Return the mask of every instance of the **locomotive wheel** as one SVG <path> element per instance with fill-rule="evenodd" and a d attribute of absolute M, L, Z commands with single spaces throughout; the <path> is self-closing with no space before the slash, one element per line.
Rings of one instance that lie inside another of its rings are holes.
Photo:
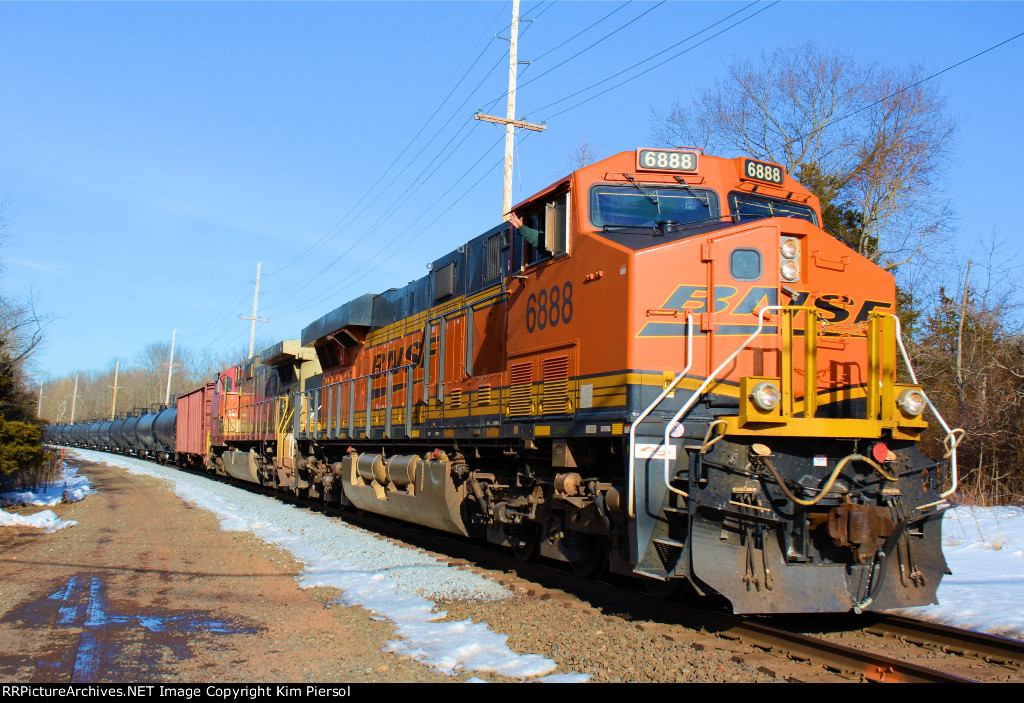
<path fill-rule="evenodd" d="M 570 565 L 574 574 L 582 578 L 595 579 L 601 576 L 607 567 L 609 551 L 607 541 L 603 539 L 597 538 L 593 540 L 593 545 L 587 557 L 579 560 L 571 561 Z"/>
<path fill-rule="evenodd" d="M 539 527 L 535 525 L 528 525 L 509 533 L 509 540 L 514 557 L 518 560 L 524 562 L 535 562 L 539 555 L 540 537 Z"/>

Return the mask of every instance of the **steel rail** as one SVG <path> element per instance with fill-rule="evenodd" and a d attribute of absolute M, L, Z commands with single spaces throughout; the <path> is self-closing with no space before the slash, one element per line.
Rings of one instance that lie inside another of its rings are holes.
<path fill-rule="evenodd" d="M 733 635 L 743 642 L 760 648 L 785 652 L 790 658 L 806 660 L 843 673 L 858 675 L 871 682 L 897 683 L 970 683 L 974 680 L 877 654 L 837 644 L 810 636 L 791 632 L 733 616 L 719 614 L 725 628 L 716 632 L 720 635 Z"/>
<path fill-rule="evenodd" d="M 879 614 L 870 617 L 877 620 L 862 627 L 863 631 L 873 634 L 893 636 L 916 644 L 937 646 L 943 651 L 966 655 L 975 655 L 986 661 L 1014 665 L 1024 668 L 1024 642 L 1010 638 L 964 630 L 934 622 L 917 620 L 900 616 Z"/>

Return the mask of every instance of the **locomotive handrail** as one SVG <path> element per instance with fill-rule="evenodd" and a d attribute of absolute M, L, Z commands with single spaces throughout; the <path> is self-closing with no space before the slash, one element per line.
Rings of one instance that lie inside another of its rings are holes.
<path fill-rule="evenodd" d="M 417 362 L 341 380 L 314 388 L 296 392 L 295 396 L 311 398 L 318 391 L 328 390 L 346 384 L 353 384 L 349 387 L 354 390 L 356 382 L 402 371 L 411 376 L 417 367 L 422 365 L 424 369 L 424 400 L 428 400 L 430 385 L 430 360 L 432 355 L 430 351 L 429 328 L 440 321 L 442 327 L 447 319 L 468 313 L 477 306 L 508 295 L 508 291 L 501 291 L 451 309 L 433 315 L 425 321 L 423 353 Z M 312 436 L 314 432 L 319 432 L 319 424 L 322 418 L 322 407 L 318 406 L 306 419 L 306 433 Z M 367 430 L 371 428 L 370 421 L 370 397 L 373 391 L 368 389 Z M 406 417 L 411 417 L 411 393 L 407 391 L 407 400 Z M 301 422 L 297 413 L 295 419 L 297 434 L 302 434 Z M 443 369 L 439 369 L 437 383 L 439 387 L 443 380 Z M 472 331 L 467 328 L 467 340 L 472 340 Z M 354 409 L 350 406 L 349 411 L 350 419 L 354 417 Z M 328 431 L 330 428 L 330 412 L 326 416 L 328 420 Z M 312 427 L 315 416 L 316 430 Z M 407 381 L 407 386 L 411 387 L 413 383 Z M 349 429 L 349 435 L 353 435 L 353 429 Z M 340 417 L 335 413 L 340 423 Z M 340 408 L 340 399 L 337 406 Z M 466 346 L 471 350 L 471 345 Z"/>
<path fill-rule="evenodd" d="M 651 405 L 640 414 L 630 427 L 628 500 L 627 498 L 628 517 L 635 517 L 634 495 L 636 431 L 640 423 L 646 418 L 669 393 L 673 392 L 677 385 L 683 380 L 693 363 L 692 343 L 693 335 L 693 322 L 691 313 L 687 311 L 687 363 L 682 372 L 662 392 Z M 666 444 L 666 462 L 667 460 L 667 442 Z"/>
<path fill-rule="evenodd" d="M 754 332 L 723 361 L 712 373 L 708 375 L 698 388 L 667 424 L 664 437 L 665 450 L 663 477 L 667 488 L 672 492 L 688 497 L 686 493 L 671 486 L 669 474 L 670 470 L 670 462 L 667 448 L 670 441 L 669 436 L 671 429 L 696 402 L 704 391 L 724 368 L 735 359 L 738 354 L 750 344 L 760 334 L 764 324 L 764 314 L 771 310 L 790 310 L 811 309 L 806 306 L 788 306 L 777 305 L 762 307 L 758 315 L 758 325 Z"/>
<path fill-rule="evenodd" d="M 349 387 L 354 389 L 356 382 L 364 379 L 370 381 L 379 376 L 405 370 L 407 373 L 411 373 L 419 363 L 417 362 L 378 371 L 346 379 L 341 379 L 328 384 L 296 392 L 296 396 L 309 398 L 316 392 L 338 387 L 344 384 L 353 384 Z M 370 420 L 372 387 L 368 384 L 367 395 L 367 429 L 370 430 Z M 314 411 L 315 417 L 316 430 L 318 433 L 322 407 L 318 405 Z M 314 431 L 312 426 L 313 422 L 307 416 L 306 425 L 306 434 L 310 434 Z M 337 412 L 340 407 L 340 399 L 336 399 L 338 405 L 334 412 L 339 423 L 341 415 Z M 350 402 L 349 415 L 351 421 L 354 417 L 354 410 Z M 296 422 L 300 429 L 296 434 L 302 434 L 300 424 L 296 414 Z M 350 421 L 350 438 L 353 433 L 353 426 Z M 325 413 L 329 423 L 331 413 Z M 407 415 L 412 411 L 410 406 L 406 411 Z M 326 429 L 330 429 L 329 425 Z"/>
<path fill-rule="evenodd" d="M 271 410 L 277 398 L 273 397 L 241 404 L 237 406 L 238 417 L 234 419 L 237 424 L 235 430 L 222 432 L 223 435 L 253 435 L 270 434 Z"/>
<path fill-rule="evenodd" d="M 956 448 L 965 435 L 965 431 L 961 428 L 951 429 L 936 408 L 922 387 L 920 392 L 934 415 L 947 434 L 942 441 L 947 450 L 946 456 L 950 457 L 950 462 L 952 481 L 950 489 L 940 494 L 940 500 L 918 506 L 914 509 L 921 510 L 941 504 L 956 491 L 958 484 L 958 473 Z M 892 313 L 888 313 L 895 321 L 897 343 L 907 369 L 915 385 L 920 386 L 906 350 L 902 338 L 901 324 L 898 317 Z"/>

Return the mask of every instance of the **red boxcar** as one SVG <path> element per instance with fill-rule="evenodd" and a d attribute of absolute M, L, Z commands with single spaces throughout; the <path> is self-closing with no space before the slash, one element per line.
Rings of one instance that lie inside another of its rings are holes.
<path fill-rule="evenodd" d="M 177 399 L 177 423 L 176 448 L 179 464 L 183 463 L 203 465 L 208 451 L 210 434 L 210 420 L 215 388 L 215 383 L 209 383 Z"/>

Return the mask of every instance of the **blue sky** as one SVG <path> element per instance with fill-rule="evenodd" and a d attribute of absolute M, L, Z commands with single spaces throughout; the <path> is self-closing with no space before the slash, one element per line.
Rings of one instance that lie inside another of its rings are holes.
<path fill-rule="evenodd" d="M 42 374 L 104 368 L 115 358 L 128 359 L 149 342 L 170 340 L 172 328 L 189 348 L 238 349 L 247 346 L 253 286 L 257 261 L 262 265 L 259 338 L 268 342 L 297 337 L 302 327 L 354 296 L 398 286 L 426 273 L 425 264 L 500 221 L 502 134 L 497 127 L 471 120 L 476 109 L 504 115 L 508 44 L 497 38 L 510 22 L 511 2 L 239 3 L 0 3 L 0 199 L 11 203 L 0 294 L 16 298 L 34 293 L 42 309 L 58 316 L 36 361 Z M 638 71 L 548 108 L 555 101 L 646 58 L 749 4 L 725 2 L 560 2 L 522 0 L 522 14 L 537 21 L 521 26 L 520 59 L 535 61 L 521 71 L 517 113 L 549 128 L 522 141 L 518 150 L 513 201 L 527 196 L 567 172 L 569 150 L 585 136 L 604 156 L 650 144 L 651 106 L 663 108 L 723 75 L 730 60 L 809 38 L 852 51 L 858 59 L 902 66 L 914 61 L 935 72 L 1024 31 L 1024 3 L 761 2 L 737 15 L 730 23 L 764 10 L 697 48 L 575 108 L 556 114 Z M 972 255 L 979 240 L 996 231 L 1016 252 L 1024 241 L 1014 218 L 1024 153 L 1021 134 L 1023 37 L 936 78 L 960 127 L 946 197 L 958 217 L 956 254 Z M 561 66 L 553 67 L 636 17 L 631 25 Z M 563 46 L 558 45 L 607 15 L 603 22 Z"/>

